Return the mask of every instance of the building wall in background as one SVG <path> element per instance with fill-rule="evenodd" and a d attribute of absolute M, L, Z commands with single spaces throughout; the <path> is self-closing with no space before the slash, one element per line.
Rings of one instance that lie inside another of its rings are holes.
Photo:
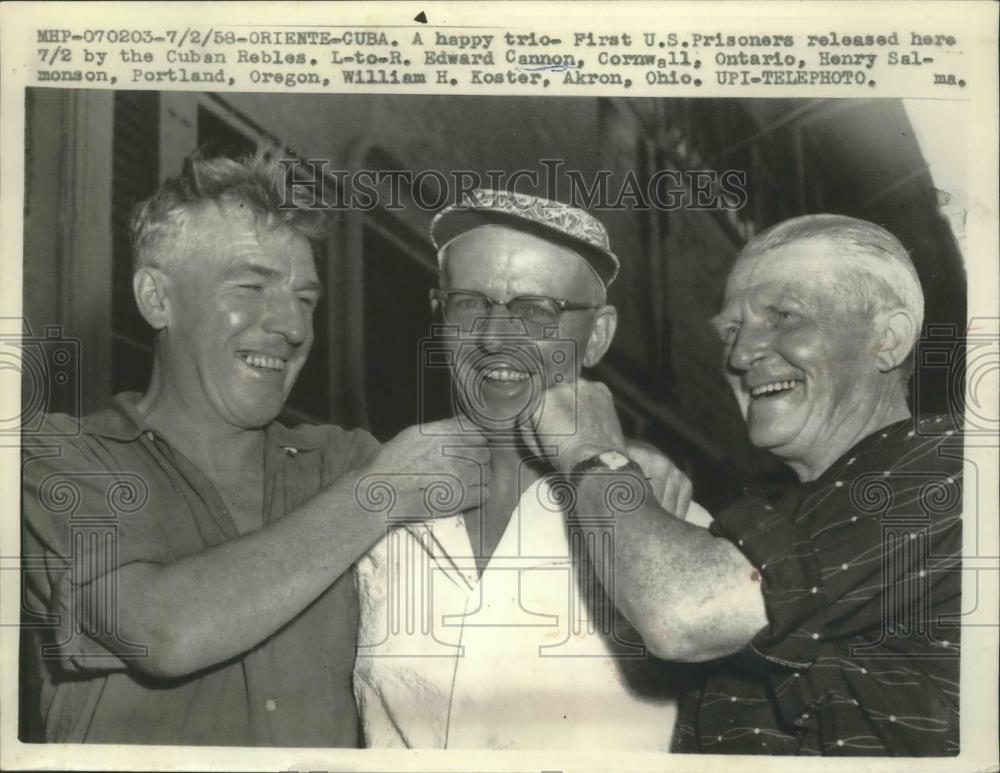
<path fill-rule="evenodd" d="M 905 139 L 906 119 L 898 103 L 886 101 L 541 99 L 372 95 L 325 95 L 65 92 L 33 89 L 28 102 L 28 215 L 25 228 L 25 310 L 35 326 L 55 323 L 82 338 L 89 358 L 88 407 L 118 388 L 143 388 L 150 340 L 129 305 L 128 257 L 123 235 L 130 204 L 178 169 L 184 156 L 206 141 L 223 153 L 274 140 L 302 158 L 327 159 L 334 170 L 377 166 L 419 170 L 543 169 L 543 159 L 556 159 L 590 179 L 600 169 L 647 176 L 660 169 L 744 169 L 748 175 L 748 202 L 740 212 L 639 210 L 597 211 L 625 268 L 609 296 L 622 316 L 616 345 L 596 375 L 613 387 L 627 430 L 660 446 L 687 468 L 710 506 L 729 499 L 750 476 L 779 474 L 773 459 L 749 446 L 733 400 L 719 375 L 720 346 L 705 324 L 719 307 L 724 279 L 745 236 L 789 216 L 816 211 L 843 212 L 885 223 L 912 251 L 928 296 L 928 321 L 962 322 L 965 316 L 964 275 L 957 249 L 942 219 L 917 145 Z M 448 410 L 443 381 L 421 370 L 419 344 L 428 316 L 402 331 L 396 312 L 405 307 L 408 318 L 426 309 L 427 290 L 434 284 L 434 257 L 426 231 L 433 213 L 410 207 L 401 212 L 343 213 L 321 256 L 329 293 L 319 314 L 316 348 L 291 400 L 292 418 L 369 426 L 384 438 L 421 416 Z M 65 211 L 72 191 L 86 204 L 87 220 Z M 90 155 L 76 153 L 73 167 L 64 165 L 68 149 L 95 148 Z M 404 287 L 413 296 L 398 308 L 389 306 Z M 946 399 L 939 384 L 934 394 L 939 406 Z M 50 287 L 81 287 L 55 294 Z M 108 377 L 94 376 L 101 362 Z"/>

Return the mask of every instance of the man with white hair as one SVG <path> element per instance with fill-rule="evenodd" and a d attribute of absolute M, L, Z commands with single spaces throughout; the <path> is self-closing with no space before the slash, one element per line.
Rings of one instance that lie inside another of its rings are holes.
<path fill-rule="evenodd" d="M 795 472 L 800 483 L 782 492 L 753 493 L 718 514 L 709 531 L 692 527 L 651 501 L 594 529 L 614 540 L 614 571 L 602 577 L 617 605 L 653 652 L 668 660 L 710 662 L 704 684 L 686 695 L 673 746 L 679 752 L 827 755 L 950 755 L 958 752 L 962 436 L 953 416 L 912 416 L 907 403 L 907 381 L 923 314 L 923 293 L 907 252 L 888 231 L 872 223 L 836 215 L 812 215 L 784 222 L 749 241 L 727 279 L 723 310 L 711 321 L 723 341 L 725 374 L 743 414 L 752 443 L 773 453 Z M 630 462 L 604 385 L 582 382 L 554 387 L 535 423 L 539 442 L 558 447 L 552 464 L 574 478 L 578 518 L 617 515 L 604 500 L 610 481 L 629 483 Z M 567 425 L 576 422 L 572 442 L 558 442 Z"/>

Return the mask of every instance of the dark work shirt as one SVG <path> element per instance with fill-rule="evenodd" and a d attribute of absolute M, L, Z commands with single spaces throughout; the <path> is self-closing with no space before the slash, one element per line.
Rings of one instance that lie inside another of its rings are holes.
<path fill-rule="evenodd" d="M 83 603 L 114 603 L 114 570 L 134 562 L 166 564 L 238 538 L 237 526 L 214 486 L 202 472 L 147 425 L 135 409 L 136 393 L 117 396 L 109 408 L 79 421 L 63 415 L 48 416 L 43 431 L 23 438 L 23 539 L 24 589 L 30 645 L 25 649 L 41 683 L 38 703 L 46 741 L 57 742 L 306 746 L 358 746 L 358 721 L 351 684 L 357 630 L 357 601 L 350 571 L 287 625 L 240 656 L 181 679 L 157 679 L 144 674 L 132 664 L 143 655 L 144 643 L 119 641 L 113 653 L 88 634 L 87 619 L 74 605 L 81 596 L 75 589 L 87 585 Z M 349 470 L 364 465 L 378 448 L 375 440 L 363 431 L 349 432 L 333 426 L 304 426 L 291 430 L 275 422 L 267 428 L 264 467 L 264 523 L 277 521 Z"/>
<path fill-rule="evenodd" d="M 750 496 L 720 514 L 711 529 L 734 542 L 761 573 L 768 623 L 742 653 L 707 665 L 704 685 L 684 695 L 673 751 L 691 753 L 945 756 L 959 752 L 959 621 L 963 449 L 961 433 L 948 417 L 934 416 L 902 421 L 865 438 L 829 468 L 818 480 L 798 485 L 777 498 Z"/>

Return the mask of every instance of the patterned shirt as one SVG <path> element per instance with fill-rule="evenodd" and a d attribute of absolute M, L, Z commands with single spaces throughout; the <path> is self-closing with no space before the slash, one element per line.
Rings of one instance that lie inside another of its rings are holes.
<path fill-rule="evenodd" d="M 120 641 L 113 653 L 91 635 L 77 605 L 103 597 L 114 604 L 114 570 L 133 562 L 165 564 L 238 538 L 237 526 L 207 475 L 146 424 L 134 407 L 138 394 L 122 394 L 107 409 L 79 421 L 63 414 L 46 417 L 45 436 L 25 437 L 23 445 L 23 546 L 27 675 L 36 685 L 35 718 L 22 717 L 25 726 L 42 724 L 41 740 L 53 742 L 299 746 L 358 746 L 360 738 L 351 682 L 356 636 L 357 605 L 351 573 L 345 574 L 284 628 L 237 657 L 183 678 L 157 679 L 144 674 L 132 664 L 146 652 L 144 643 Z M 349 432 L 334 426 L 306 426 L 289 429 L 275 422 L 266 429 L 264 469 L 264 522 L 273 523 L 352 468 L 363 466 L 378 448 L 377 442 L 365 431 Z M 89 589 L 82 602 L 75 590 L 83 585 Z"/>
<path fill-rule="evenodd" d="M 735 542 L 760 573 L 769 623 L 741 653 L 705 666 L 707 677 L 700 688 L 685 694 L 672 750 L 689 753 L 944 756 L 959 752 L 959 637 L 963 447 L 961 432 L 947 416 L 933 416 L 894 424 L 860 441 L 815 481 L 800 484 L 776 497 L 750 496 L 720 514 L 711 530 Z"/>

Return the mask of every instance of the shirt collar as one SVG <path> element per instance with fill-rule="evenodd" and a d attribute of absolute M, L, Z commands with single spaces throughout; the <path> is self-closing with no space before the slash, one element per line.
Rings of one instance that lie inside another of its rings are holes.
<path fill-rule="evenodd" d="M 153 431 L 136 406 L 142 395 L 137 392 L 123 392 L 113 397 L 105 409 L 89 415 L 81 423 L 81 432 L 123 442 L 135 441 L 143 432 Z M 320 447 L 310 433 L 298 428 L 289 428 L 274 420 L 266 429 L 266 440 L 269 445 L 277 446 L 291 453 L 314 451 Z"/>
<path fill-rule="evenodd" d="M 785 513 L 794 513 L 807 492 L 823 487 L 840 478 L 845 474 L 845 469 L 853 465 L 856 459 L 896 436 L 913 424 L 913 418 L 908 418 L 886 426 L 868 435 L 857 442 L 832 464 L 816 479 L 804 482 L 799 481 L 792 476 L 787 477 L 775 475 L 774 479 L 760 479 L 743 489 L 744 495 L 764 500 Z"/>

